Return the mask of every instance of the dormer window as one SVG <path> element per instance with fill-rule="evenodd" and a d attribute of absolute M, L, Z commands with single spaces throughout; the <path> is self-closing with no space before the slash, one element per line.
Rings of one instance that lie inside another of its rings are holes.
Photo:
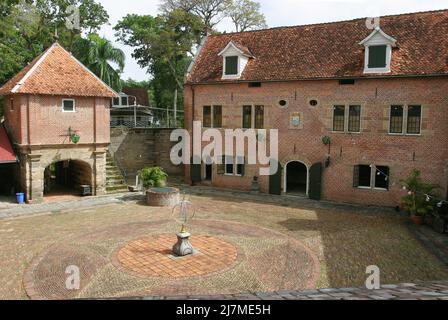
<path fill-rule="evenodd" d="M 378 46 L 371 46 L 368 48 L 369 52 L 368 54 L 369 56 L 368 67 L 369 69 L 382 68 L 386 68 L 387 64 L 386 58 L 387 52 L 387 46 L 385 45 L 380 45 Z"/>
<path fill-rule="evenodd" d="M 231 41 L 222 52 L 218 55 L 223 57 L 223 68 L 222 79 L 239 79 L 242 75 L 246 66 L 249 61 L 249 59 L 253 57 L 248 48 L 241 45 L 236 44 Z"/>
<path fill-rule="evenodd" d="M 239 59 L 238 56 L 228 56 L 226 57 L 225 58 L 225 75 L 228 76 L 234 76 L 238 75 L 238 63 Z"/>
<path fill-rule="evenodd" d="M 367 38 L 363 40 L 360 44 L 365 46 L 365 62 L 364 73 L 387 73 L 391 72 L 391 68 L 392 48 L 396 46 L 396 40 L 383 32 L 378 26 Z"/>

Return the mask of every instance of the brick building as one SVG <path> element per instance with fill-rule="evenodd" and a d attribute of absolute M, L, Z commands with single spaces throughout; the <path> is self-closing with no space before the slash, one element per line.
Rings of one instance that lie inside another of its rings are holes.
<path fill-rule="evenodd" d="M 106 151 L 110 142 L 109 109 L 111 99 L 118 95 L 56 42 L 33 61 L 0 89 L 0 93 L 4 98 L 4 125 L 12 142 L 19 161 L 15 174 L 16 180 L 16 190 L 24 192 L 28 202 L 41 202 L 45 194 L 57 188 L 76 190 L 82 185 L 90 186 L 93 194 L 98 195 L 105 193 L 106 175 Z"/>
<path fill-rule="evenodd" d="M 312 198 L 354 203 L 397 206 L 405 193 L 400 182 L 415 169 L 421 170 L 424 181 L 439 184 L 441 196 L 446 198 L 448 182 L 448 36 L 448 10 L 382 17 L 378 25 L 371 27 L 366 19 L 209 36 L 204 40 L 186 77 L 185 92 L 186 127 L 191 133 L 193 121 L 202 121 L 203 128 L 234 129 L 238 128 L 279 129 L 279 158 L 270 160 L 279 162 L 281 168 L 274 176 L 258 176 L 260 192 L 276 194 L 301 194 Z M 186 166 L 185 176 L 187 181 L 220 187 L 250 190 L 254 179 L 258 174 L 258 165 L 236 164 L 235 155 L 225 155 L 226 164 Z"/>

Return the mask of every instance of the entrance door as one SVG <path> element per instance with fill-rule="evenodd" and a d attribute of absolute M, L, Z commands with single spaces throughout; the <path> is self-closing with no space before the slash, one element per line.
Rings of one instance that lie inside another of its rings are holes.
<path fill-rule="evenodd" d="M 212 165 L 210 164 L 206 164 L 205 167 L 205 176 L 204 180 L 207 181 L 211 181 L 212 179 Z"/>
<path fill-rule="evenodd" d="M 277 172 L 269 177 L 269 194 L 277 195 L 281 195 L 282 191 L 281 184 L 281 175 L 282 169 L 280 165 L 277 160 L 270 160 L 273 161 L 277 161 Z"/>
<path fill-rule="evenodd" d="M 308 179 L 308 170 L 306 165 L 298 161 L 293 161 L 288 163 L 286 169 L 286 192 L 290 194 L 307 195 Z"/>

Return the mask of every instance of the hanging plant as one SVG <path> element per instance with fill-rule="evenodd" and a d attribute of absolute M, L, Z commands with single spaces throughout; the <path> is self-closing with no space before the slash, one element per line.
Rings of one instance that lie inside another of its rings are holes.
<path fill-rule="evenodd" d="M 75 133 L 76 134 L 72 134 L 70 137 L 71 143 L 72 141 L 75 145 L 76 144 L 80 141 L 80 137 L 79 135 Z"/>

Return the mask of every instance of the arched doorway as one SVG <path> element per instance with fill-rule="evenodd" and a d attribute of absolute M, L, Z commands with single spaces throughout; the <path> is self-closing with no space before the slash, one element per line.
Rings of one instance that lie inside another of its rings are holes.
<path fill-rule="evenodd" d="M 55 162 L 46 167 L 44 173 L 44 196 L 58 196 L 75 195 L 77 196 L 82 195 L 82 186 L 88 186 L 92 189 L 92 171 L 91 167 L 88 163 L 78 160 L 66 160 Z"/>
<path fill-rule="evenodd" d="M 308 194 L 308 167 L 304 163 L 297 161 L 291 161 L 286 165 L 285 170 L 285 192 L 289 194 L 306 195 Z"/>

